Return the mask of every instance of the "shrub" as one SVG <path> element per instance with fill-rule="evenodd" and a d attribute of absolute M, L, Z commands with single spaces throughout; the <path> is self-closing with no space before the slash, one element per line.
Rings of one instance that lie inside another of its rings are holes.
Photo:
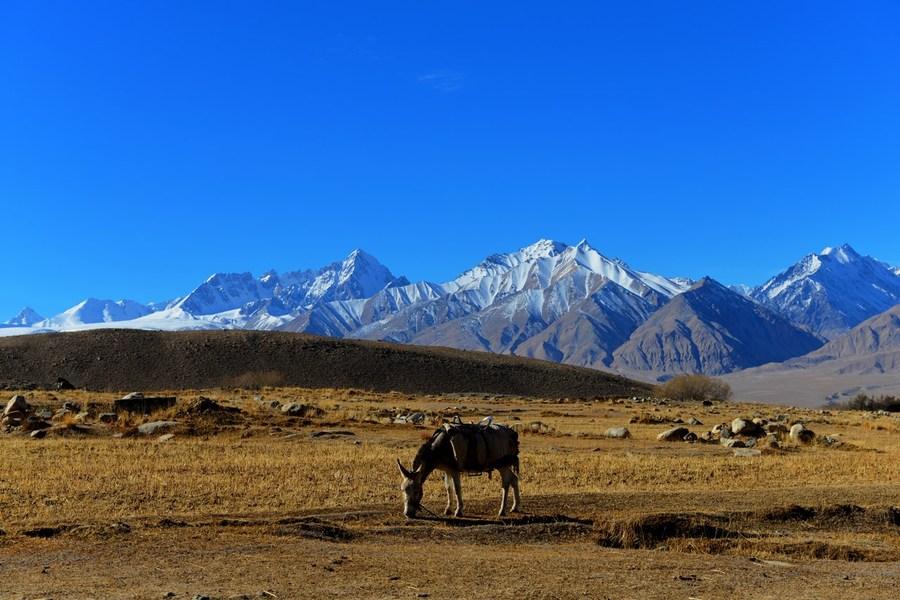
<path fill-rule="evenodd" d="M 859 393 L 856 397 L 846 403 L 846 408 L 851 410 L 874 411 L 900 412 L 900 398 L 888 395 L 884 395 L 877 397 L 869 396 L 864 393 Z"/>
<path fill-rule="evenodd" d="M 656 396 L 669 398 L 682 401 L 721 401 L 728 400 L 732 394 L 730 385 L 723 381 L 703 375 L 695 374 L 687 374 L 677 376 L 656 388 Z"/>

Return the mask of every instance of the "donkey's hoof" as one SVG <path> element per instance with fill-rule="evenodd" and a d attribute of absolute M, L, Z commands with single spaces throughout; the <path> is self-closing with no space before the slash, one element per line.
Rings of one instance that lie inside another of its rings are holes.
<path fill-rule="evenodd" d="M 446 508 L 444 512 L 443 511 L 444 516 L 450 516 L 452 511 L 451 512 L 451 508 L 447 507 L 449 508 Z"/>
<path fill-rule="evenodd" d="M 457 518 L 461 518 L 463 515 L 462 511 L 458 510 L 453 513 L 453 516 Z"/>

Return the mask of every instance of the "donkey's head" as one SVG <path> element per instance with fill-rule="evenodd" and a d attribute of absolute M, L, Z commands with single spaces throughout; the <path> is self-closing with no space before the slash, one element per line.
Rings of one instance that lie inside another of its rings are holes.
<path fill-rule="evenodd" d="M 409 518 L 414 518 L 420 507 L 423 495 L 423 483 L 422 470 L 421 466 L 417 469 L 413 471 L 408 470 L 402 465 L 398 458 L 397 463 L 398 467 L 404 479 L 401 485 L 401 490 L 403 494 L 404 504 L 404 515 Z"/>

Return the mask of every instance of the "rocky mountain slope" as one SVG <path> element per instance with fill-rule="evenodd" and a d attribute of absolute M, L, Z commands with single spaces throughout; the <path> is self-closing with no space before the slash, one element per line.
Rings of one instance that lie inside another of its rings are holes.
<path fill-rule="evenodd" d="M 782 317 L 711 279 L 705 277 L 685 292 L 677 296 L 653 314 L 615 351 L 613 366 L 625 372 L 644 372 L 674 374 L 686 372 L 691 373 L 721 374 L 770 362 L 779 362 L 811 351 L 821 346 L 822 340 L 795 326 Z"/>

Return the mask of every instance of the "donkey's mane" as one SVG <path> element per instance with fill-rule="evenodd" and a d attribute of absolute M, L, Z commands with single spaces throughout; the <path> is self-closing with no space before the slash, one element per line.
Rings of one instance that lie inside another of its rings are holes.
<path fill-rule="evenodd" d="M 428 441 L 425 442 L 418 450 L 413 461 L 412 467 L 414 471 L 429 458 L 433 455 L 434 451 L 433 447 L 432 447 L 435 440 L 441 433 L 445 431 L 443 428 L 439 428 L 432 434 Z"/>

